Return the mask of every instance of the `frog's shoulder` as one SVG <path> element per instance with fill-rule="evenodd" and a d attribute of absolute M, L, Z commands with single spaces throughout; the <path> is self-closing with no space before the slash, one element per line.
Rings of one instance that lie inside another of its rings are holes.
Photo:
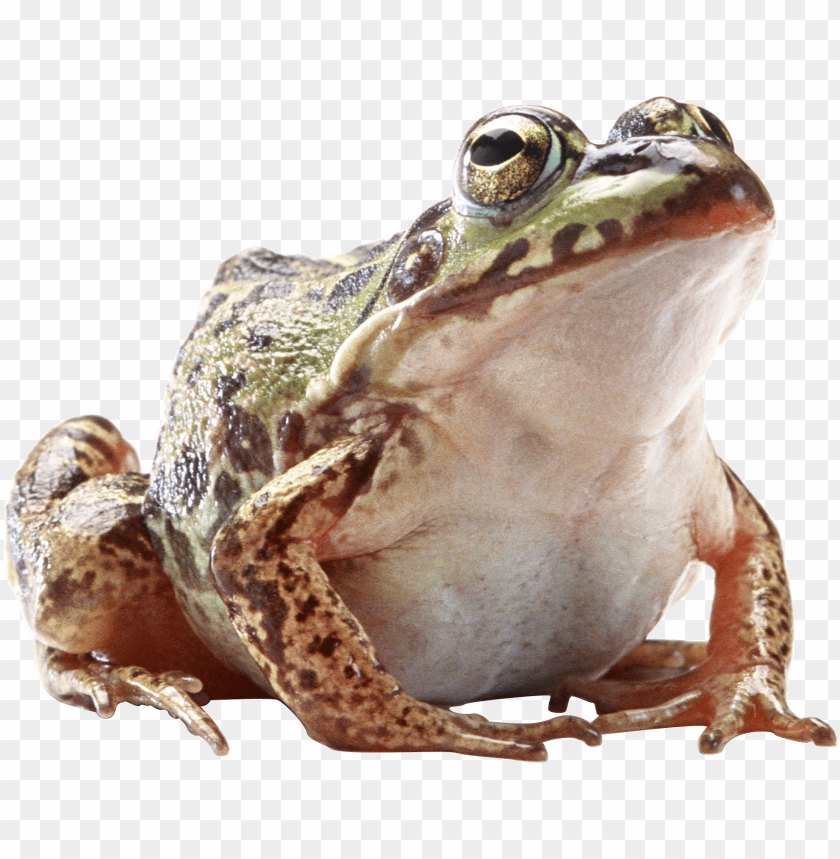
<path fill-rule="evenodd" d="M 193 334 L 204 327 L 222 305 L 227 304 L 225 317 L 247 315 L 246 309 L 277 298 L 292 303 L 297 299 L 305 299 L 308 305 L 330 312 L 338 310 L 358 296 L 374 279 L 377 283 L 384 277 L 402 234 L 397 234 L 389 239 L 366 244 L 329 259 L 313 259 L 304 255 L 284 255 L 260 246 L 250 247 L 220 264 L 211 287 L 202 297 Z M 214 325 L 223 320 L 213 319 Z"/>
<path fill-rule="evenodd" d="M 400 236 L 388 240 L 365 245 L 331 259 L 314 259 L 301 255 L 283 255 L 262 247 L 249 248 L 222 263 L 210 288 L 201 299 L 195 325 L 183 344 L 176 359 L 170 394 L 183 387 L 190 390 L 214 368 L 224 375 L 244 373 L 252 397 L 269 400 L 280 395 L 299 400 L 312 376 L 325 372 L 336 350 L 364 316 L 384 301 L 381 286 L 388 273 Z"/>

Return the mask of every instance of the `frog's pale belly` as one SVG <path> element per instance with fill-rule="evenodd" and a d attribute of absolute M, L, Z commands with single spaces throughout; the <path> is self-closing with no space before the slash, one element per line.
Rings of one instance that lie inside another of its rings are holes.
<path fill-rule="evenodd" d="M 450 705 L 489 698 L 528 694 L 549 694 L 563 675 L 598 676 L 646 636 L 671 601 L 682 593 L 700 567 L 693 555 L 687 528 L 679 525 L 668 533 L 657 528 L 655 541 L 629 535 L 616 523 L 614 540 L 605 539 L 608 531 L 602 524 L 587 536 L 548 516 L 521 516 L 512 518 L 456 521 L 430 528 L 377 555 L 327 564 L 332 582 L 371 637 L 386 668 L 403 683 L 407 691 L 424 700 Z"/>

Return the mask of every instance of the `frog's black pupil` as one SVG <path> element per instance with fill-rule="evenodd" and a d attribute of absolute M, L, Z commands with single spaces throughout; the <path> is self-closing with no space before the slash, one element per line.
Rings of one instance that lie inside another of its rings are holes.
<path fill-rule="evenodd" d="M 481 166 L 496 166 L 509 160 L 525 148 L 525 143 L 517 133 L 509 129 L 494 129 L 484 134 L 476 140 L 471 149 L 471 163 Z"/>

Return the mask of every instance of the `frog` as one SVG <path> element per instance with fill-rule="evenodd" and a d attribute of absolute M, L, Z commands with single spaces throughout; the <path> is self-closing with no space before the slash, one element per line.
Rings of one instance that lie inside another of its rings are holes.
<path fill-rule="evenodd" d="M 166 710 L 223 756 L 230 746 L 204 707 L 216 699 L 273 698 L 288 706 L 311 738 L 344 752 L 447 752 L 524 761 L 546 760 L 546 741 L 568 737 L 596 747 L 608 733 L 700 725 L 699 751 L 716 754 L 733 738 L 756 730 L 825 747 L 837 742 L 828 722 L 792 713 L 784 692 L 793 643 L 791 600 L 779 532 L 755 497 L 716 452 L 704 423 L 703 374 L 762 286 L 776 226 L 773 203 L 763 183 L 739 156 L 724 122 L 705 108 L 658 96 L 623 112 L 602 144 L 591 143 L 572 120 L 548 106 L 522 105 L 491 111 L 468 129 L 455 160 L 451 197 L 427 209 L 402 234 L 320 261 L 256 246 L 222 263 L 173 366 L 152 470 L 142 474 L 136 452 L 109 420 L 94 415 L 66 421 L 43 437 L 17 473 L 8 507 L 7 574 L 34 636 L 37 669 L 50 696 L 109 718 L 121 701 Z M 715 572 L 708 642 L 664 641 L 647 637 L 666 610 L 687 592 L 705 568 Z M 534 723 L 498 722 L 454 709 L 477 702 L 528 695 L 547 696 L 550 717 Z M 572 695 L 596 705 L 593 721 L 565 713 Z"/>

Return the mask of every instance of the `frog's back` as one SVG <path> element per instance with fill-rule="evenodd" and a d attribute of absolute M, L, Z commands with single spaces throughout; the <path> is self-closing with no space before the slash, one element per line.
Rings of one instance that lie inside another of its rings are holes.
<path fill-rule="evenodd" d="M 361 247 L 333 260 L 314 260 L 301 256 L 283 256 L 262 248 L 249 249 L 221 264 L 213 285 L 201 300 L 197 322 L 179 351 L 167 393 L 164 419 L 152 468 L 150 486 L 143 512 L 157 553 L 181 603 L 197 630 L 207 639 L 208 630 L 227 629 L 227 615 L 209 579 L 209 553 L 215 533 L 242 500 L 294 463 L 306 389 L 310 381 L 327 371 L 338 347 L 364 316 L 379 308 L 382 281 L 386 276 L 398 242 L 398 235 L 389 241 Z M 227 641 L 206 641 L 217 652 L 228 649 Z M 242 648 L 231 629 L 235 649 Z"/>

